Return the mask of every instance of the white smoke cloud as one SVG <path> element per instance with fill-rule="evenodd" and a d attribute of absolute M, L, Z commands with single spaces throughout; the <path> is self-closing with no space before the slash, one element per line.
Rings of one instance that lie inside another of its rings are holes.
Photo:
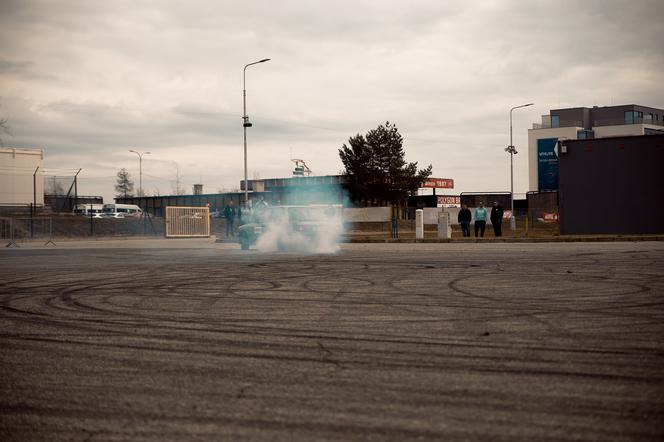
<path fill-rule="evenodd" d="M 263 227 L 263 232 L 256 244 L 256 248 L 262 252 L 286 251 L 299 253 L 322 254 L 336 253 L 339 249 L 339 239 L 343 229 L 341 205 L 313 205 L 311 206 L 284 206 L 265 209 L 261 215 Z"/>

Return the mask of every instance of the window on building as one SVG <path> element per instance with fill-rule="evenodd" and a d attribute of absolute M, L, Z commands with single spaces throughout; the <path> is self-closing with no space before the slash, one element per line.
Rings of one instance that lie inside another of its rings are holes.
<path fill-rule="evenodd" d="M 577 133 L 577 139 L 593 139 L 594 137 L 594 131 L 592 130 L 578 130 Z"/>
<path fill-rule="evenodd" d="M 556 128 L 560 127 L 560 117 L 557 115 L 551 115 L 551 126 L 552 128 Z"/>
<path fill-rule="evenodd" d="M 625 120 L 625 124 L 637 124 L 642 123 L 643 117 L 643 113 L 639 111 L 625 111 L 624 115 Z"/>

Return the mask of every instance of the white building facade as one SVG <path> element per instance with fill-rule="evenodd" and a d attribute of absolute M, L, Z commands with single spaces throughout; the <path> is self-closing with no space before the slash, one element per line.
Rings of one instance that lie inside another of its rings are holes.
<path fill-rule="evenodd" d="M 0 148 L 0 206 L 10 207 L 27 206 L 34 203 L 39 207 L 43 206 L 44 202 L 43 150 L 39 149 L 9 148 Z"/>

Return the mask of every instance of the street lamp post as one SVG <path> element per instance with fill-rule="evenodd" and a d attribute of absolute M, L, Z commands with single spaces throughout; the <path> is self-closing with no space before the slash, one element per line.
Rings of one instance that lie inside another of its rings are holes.
<path fill-rule="evenodd" d="M 511 211 L 510 222 L 510 230 L 516 230 L 516 225 L 514 213 L 514 198 L 513 165 L 513 155 L 518 153 L 513 144 L 512 116 L 513 110 L 533 105 L 535 103 L 530 103 L 512 107 L 510 110 L 510 145 L 504 150 L 510 154 L 510 180 L 511 184 L 510 191 L 510 207 Z"/>
<path fill-rule="evenodd" d="M 250 63 L 244 66 L 243 79 L 243 119 L 244 141 L 244 176 L 245 198 L 244 197 L 245 205 L 245 209 L 248 208 L 248 188 L 247 165 L 247 128 L 252 127 L 252 123 L 249 122 L 249 118 L 247 114 L 246 107 L 246 70 L 249 66 L 269 61 L 271 59 L 267 58 L 259 61 Z"/>
<path fill-rule="evenodd" d="M 139 195 L 137 196 L 141 197 L 143 196 L 142 181 L 142 156 L 147 154 L 151 154 L 151 152 L 144 152 L 140 153 L 136 151 L 132 150 L 129 150 L 129 151 L 137 154 L 139 158 Z"/>

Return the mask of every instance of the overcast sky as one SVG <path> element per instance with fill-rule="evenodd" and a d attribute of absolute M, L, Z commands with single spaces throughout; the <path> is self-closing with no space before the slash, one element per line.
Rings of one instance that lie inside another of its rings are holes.
<path fill-rule="evenodd" d="M 527 191 L 527 130 L 552 108 L 633 104 L 664 108 L 664 6 L 660 0 L 506 1 L 393 1 L 389 0 L 193 1 L 65 1 L 0 0 L 0 117 L 8 118 L 12 136 L 2 136 L 6 147 L 44 148 L 44 164 L 51 174 L 66 175 L 80 168 L 79 194 L 103 195 L 110 202 L 117 170 L 127 168 L 138 184 L 138 157 L 127 150 L 151 151 L 143 160 L 143 187 L 147 193 L 172 194 L 177 167 L 188 192 L 192 184 L 202 182 L 206 193 L 238 187 L 243 175 L 242 78 L 244 64 L 269 57 L 272 61 L 247 68 L 247 109 L 254 126 L 248 130 L 249 176 L 263 178 L 291 176 L 291 158 L 303 158 L 316 175 L 339 173 L 343 168 L 337 152 L 350 136 L 367 131 L 389 120 L 402 132 L 407 160 L 433 166 L 433 177 L 454 178 L 457 187 L 451 192 L 509 190 L 509 108 L 532 101 L 536 105 L 514 111 L 515 171 L 515 192 Z"/>

